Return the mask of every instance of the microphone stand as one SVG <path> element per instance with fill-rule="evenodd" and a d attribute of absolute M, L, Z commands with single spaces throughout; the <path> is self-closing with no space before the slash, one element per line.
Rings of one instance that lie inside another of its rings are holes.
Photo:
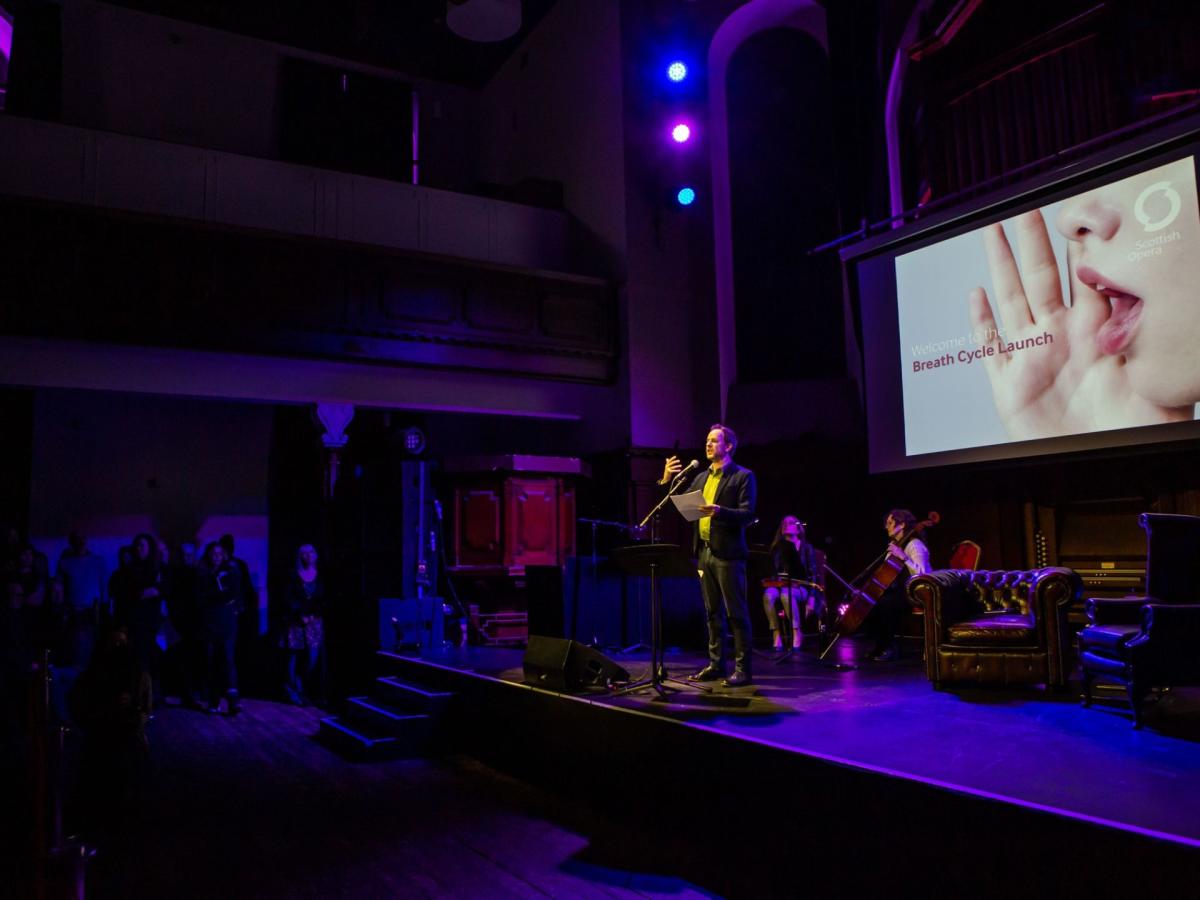
<path fill-rule="evenodd" d="M 686 469 L 677 474 L 671 482 L 667 492 L 658 503 L 647 514 L 640 523 L 629 530 L 635 535 L 645 532 L 648 523 L 650 528 L 650 544 L 657 544 L 659 540 L 659 514 L 675 491 L 681 486 Z M 621 654 L 626 654 L 636 651 L 649 649 L 653 651 L 653 647 L 646 644 L 642 638 L 643 634 L 641 623 L 641 618 L 639 615 L 638 639 L 635 643 L 621 649 Z"/>
<path fill-rule="evenodd" d="M 660 568 L 665 568 L 667 575 L 679 575 L 683 572 L 672 572 L 672 563 L 681 562 L 690 570 L 694 565 L 690 560 L 685 561 L 675 556 L 681 549 L 675 545 L 659 545 L 652 528 L 652 543 L 636 548 L 650 553 L 645 560 L 650 582 L 651 622 L 652 632 L 650 669 L 648 677 L 638 680 L 617 691 L 614 695 L 622 695 L 650 688 L 664 701 L 669 700 L 669 692 L 676 693 L 683 688 L 691 688 L 710 695 L 713 689 L 704 685 L 678 682 L 670 678 L 666 668 L 662 637 L 661 606 L 660 589 L 658 583 Z M 648 523 L 654 520 L 670 498 L 683 482 L 688 471 L 694 467 L 690 465 L 675 476 L 666 493 L 638 525 L 636 529 L 644 529 Z M 669 683 L 680 686 L 670 688 Z"/>
<path fill-rule="evenodd" d="M 663 509 L 667 502 L 677 489 L 681 486 L 684 476 L 688 470 L 686 469 L 676 475 L 670 484 L 668 491 L 659 502 L 650 511 L 639 524 L 635 526 L 635 530 L 639 530 L 644 529 L 651 520 L 656 518 L 659 512 Z M 658 535 L 652 531 L 651 538 L 652 542 L 657 540 Z"/>
<path fill-rule="evenodd" d="M 577 521 L 591 526 L 592 543 L 591 548 L 591 574 L 594 584 L 599 585 L 597 545 L 597 532 L 599 527 L 608 527 L 627 532 L 631 531 L 630 527 L 624 523 L 592 518 L 579 518 Z M 571 640 L 577 640 L 577 629 L 579 605 L 580 568 L 577 563 L 575 570 L 571 615 Z M 594 647 L 601 646 L 594 632 L 592 638 L 588 645 Z"/>

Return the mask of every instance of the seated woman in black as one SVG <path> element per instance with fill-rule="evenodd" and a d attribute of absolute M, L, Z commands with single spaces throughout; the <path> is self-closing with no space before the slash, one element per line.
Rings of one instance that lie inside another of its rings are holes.
<path fill-rule="evenodd" d="M 787 514 L 780 522 L 770 548 L 773 570 L 779 577 L 816 583 L 820 574 L 818 565 L 811 546 L 807 544 L 803 525 L 797 517 Z M 764 590 L 763 599 L 765 613 L 772 632 L 774 649 L 782 649 L 783 643 L 780 618 L 787 618 L 791 625 L 793 648 L 800 648 L 802 639 L 801 626 L 803 621 L 802 610 L 812 614 L 819 613 L 821 605 L 820 591 L 801 585 L 779 588 L 769 587 Z"/>

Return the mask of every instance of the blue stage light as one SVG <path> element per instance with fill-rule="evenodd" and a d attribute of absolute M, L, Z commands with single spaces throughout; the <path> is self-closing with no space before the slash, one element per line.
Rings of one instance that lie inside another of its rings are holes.
<path fill-rule="evenodd" d="M 683 61 L 677 60 L 670 63 L 666 70 L 667 77 L 673 82 L 678 83 L 687 78 L 688 74 L 688 69 L 686 65 Z"/>
<path fill-rule="evenodd" d="M 415 425 L 406 429 L 403 436 L 404 448 L 408 453 L 414 456 L 420 455 L 424 451 L 426 444 L 426 439 L 422 430 Z"/>
<path fill-rule="evenodd" d="M 676 198 L 678 203 L 682 206 L 690 206 L 696 199 L 696 191 L 690 187 L 684 187 L 678 191 Z"/>

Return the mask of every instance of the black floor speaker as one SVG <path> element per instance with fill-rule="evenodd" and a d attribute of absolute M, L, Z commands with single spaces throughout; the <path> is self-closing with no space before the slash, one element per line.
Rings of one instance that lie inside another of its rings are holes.
<path fill-rule="evenodd" d="M 595 686 L 602 686 L 609 682 L 621 682 L 630 680 L 628 671 L 598 651 L 572 640 L 538 635 L 530 635 L 523 661 L 524 683 L 561 692 L 576 692 Z"/>

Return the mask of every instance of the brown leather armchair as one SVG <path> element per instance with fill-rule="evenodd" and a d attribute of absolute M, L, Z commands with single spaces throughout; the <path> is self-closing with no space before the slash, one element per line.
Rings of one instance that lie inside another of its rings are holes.
<path fill-rule="evenodd" d="M 1147 535 L 1147 597 L 1089 598 L 1085 606 L 1090 624 L 1078 634 L 1085 706 L 1093 701 L 1093 684 L 1097 678 L 1124 684 L 1133 712 L 1135 729 L 1142 724 L 1142 703 L 1152 687 L 1200 684 L 1200 549 L 1200 516 L 1142 513 L 1137 520 Z"/>
<path fill-rule="evenodd" d="M 926 671 L 935 688 L 951 682 L 997 685 L 1044 684 L 1052 688 L 1064 687 L 1070 670 L 1071 635 L 1067 625 L 1067 611 L 1083 592 L 1081 578 L 1071 569 L 1054 567 L 1027 571 L 993 571 L 943 570 L 916 577 L 908 583 L 909 599 L 925 609 Z"/>

